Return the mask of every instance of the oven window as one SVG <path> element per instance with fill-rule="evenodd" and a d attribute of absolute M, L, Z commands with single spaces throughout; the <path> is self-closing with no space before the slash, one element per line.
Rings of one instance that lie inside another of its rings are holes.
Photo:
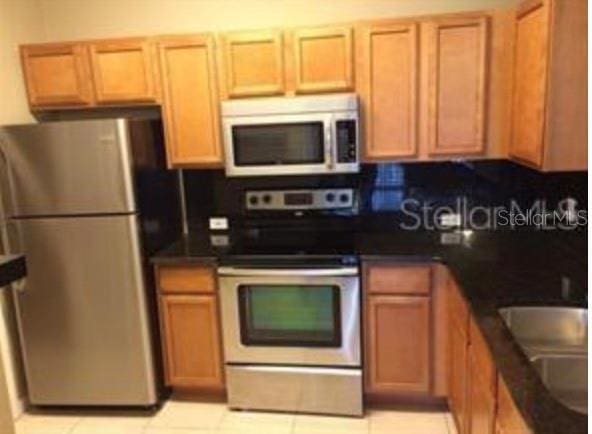
<path fill-rule="evenodd" d="M 238 287 L 241 334 L 241 341 L 243 345 L 277 346 L 290 346 L 341 347 L 341 320 L 339 287 L 335 286 L 301 285 L 242 285 Z"/>
<path fill-rule="evenodd" d="M 232 127 L 234 162 L 236 166 L 282 165 L 301 164 L 324 164 L 324 153 L 323 122 L 310 122 L 305 123 L 268 124 L 264 125 L 241 125 Z"/>

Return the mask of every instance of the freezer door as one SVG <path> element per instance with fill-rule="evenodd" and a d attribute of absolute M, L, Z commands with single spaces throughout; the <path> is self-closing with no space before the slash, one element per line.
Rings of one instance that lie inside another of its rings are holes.
<path fill-rule="evenodd" d="M 136 218 L 132 216 L 113 216 L 107 217 L 57 218 L 18 220 L 12 245 L 21 245 L 27 259 L 28 276 L 24 289 L 16 292 L 17 309 L 30 401 L 33 405 L 150 405 L 156 402 L 153 356 L 151 345 L 146 296 L 141 265 Z"/>
<path fill-rule="evenodd" d="M 43 123 L 36 125 L 28 125 L 5 127 L 0 133 L 3 155 L 3 192 L 10 216 L 33 216 L 122 213 L 135 211 L 130 158 L 130 147 L 127 121 L 123 119 L 110 119 Z"/>

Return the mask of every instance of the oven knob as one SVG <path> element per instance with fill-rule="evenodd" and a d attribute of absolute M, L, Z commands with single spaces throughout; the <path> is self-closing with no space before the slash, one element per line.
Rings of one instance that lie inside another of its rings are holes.
<path fill-rule="evenodd" d="M 327 193 L 325 197 L 326 201 L 330 203 L 334 201 L 335 199 L 335 194 L 333 193 Z"/>
<path fill-rule="evenodd" d="M 267 194 L 263 195 L 262 199 L 265 204 L 267 204 L 271 203 L 272 197 L 271 199 L 271 195 Z"/>
<path fill-rule="evenodd" d="M 344 193 L 339 196 L 339 199 L 341 203 L 346 203 L 350 200 L 350 196 L 349 195 Z"/>
<path fill-rule="evenodd" d="M 256 206 L 259 202 L 259 198 L 256 196 L 250 196 L 249 199 L 249 203 L 254 206 Z"/>

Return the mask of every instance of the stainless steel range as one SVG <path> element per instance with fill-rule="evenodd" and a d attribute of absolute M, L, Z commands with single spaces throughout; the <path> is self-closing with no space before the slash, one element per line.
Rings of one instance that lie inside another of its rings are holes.
<path fill-rule="evenodd" d="M 360 290 L 358 265 L 355 257 L 344 255 L 314 256 L 304 254 L 287 256 L 259 255 L 237 257 L 228 260 L 219 268 L 221 307 L 229 407 L 237 409 L 259 409 L 347 415 L 361 415 L 363 410 L 360 329 Z M 319 209 L 340 206 L 333 199 L 353 200 L 353 190 L 334 192 L 330 190 L 267 191 L 261 194 L 271 196 L 264 207 L 268 210 L 272 203 L 277 207 Z M 251 198 L 256 194 L 248 192 L 247 197 Z"/>

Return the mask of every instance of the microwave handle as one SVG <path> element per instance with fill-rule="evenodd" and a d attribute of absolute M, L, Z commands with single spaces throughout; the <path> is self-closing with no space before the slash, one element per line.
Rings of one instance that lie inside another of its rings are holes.
<path fill-rule="evenodd" d="M 327 166 L 330 169 L 334 168 L 334 149 L 335 147 L 333 141 L 333 123 L 332 119 L 326 122 L 325 127 L 325 158 Z"/>

